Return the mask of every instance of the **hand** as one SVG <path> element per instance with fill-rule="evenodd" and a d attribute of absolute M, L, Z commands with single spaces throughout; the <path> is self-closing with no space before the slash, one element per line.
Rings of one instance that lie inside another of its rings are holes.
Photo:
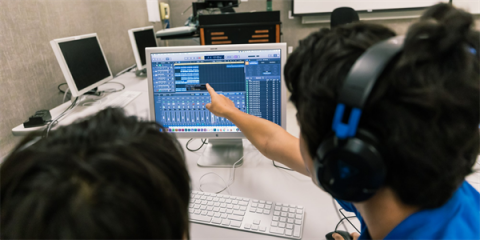
<path fill-rule="evenodd" d="M 206 104 L 206 108 L 216 116 L 228 118 L 228 115 L 232 112 L 239 109 L 237 109 L 232 101 L 223 95 L 216 93 L 214 89 L 207 83 L 206 86 L 211 98 L 211 103 Z"/>
<path fill-rule="evenodd" d="M 344 238 L 340 235 L 341 234 L 336 233 L 332 234 L 332 237 L 336 240 L 344 240 Z M 354 232 L 350 234 L 352 240 L 358 240 L 358 239 L 360 235 L 359 233 L 355 232 Z"/>

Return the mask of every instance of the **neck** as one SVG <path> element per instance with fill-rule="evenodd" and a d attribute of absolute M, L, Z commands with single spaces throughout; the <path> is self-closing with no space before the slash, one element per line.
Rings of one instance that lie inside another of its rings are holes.
<path fill-rule="evenodd" d="M 354 205 L 360 213 L 366 224 L 370 235 L 372 239 L 383 239 L 399 224 L 410 215 L 418 211 L 418 207 L 403 204 L 395 193 L 389 188 L 382 188 L 371 198 L 366 201 L 358 203 L 354 203 Z"/>

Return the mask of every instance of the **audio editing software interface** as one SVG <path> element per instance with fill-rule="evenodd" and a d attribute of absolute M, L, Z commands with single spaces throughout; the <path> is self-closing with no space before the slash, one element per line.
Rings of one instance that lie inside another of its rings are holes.
<path fill-rule="evenodd" d="M 156 120 L 171 132 L 238 132 L 239 130 L 227 119 L 215 116 L 206 109 L 205 105 L 210 102 L 210 96 L 206 88 L 206 83 L 210 84 L 218 94 L 224 95 L 234 102 L 235 106 L 242 111 L 271 121 L 281 126 L 281 69 L 280 50 L 252 50 L 250 51 L 198 52 L 182 53 L 151 53 L 153 89 Z"/>

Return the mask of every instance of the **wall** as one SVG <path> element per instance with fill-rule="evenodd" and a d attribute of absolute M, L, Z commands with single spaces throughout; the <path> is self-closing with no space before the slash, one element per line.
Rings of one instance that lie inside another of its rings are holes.
<path fill-rule="evenodd" d="M 9 152 L 21 138 L 11 135 L 11 129 L 23 122 L 37 110 L 53 108 L 61 104 L 63 95 L 58 92 L 57 85 L 65 82 L 63 75 L 49 43 L 53 39 L 96 32 L 100 40 L 113 74 L 117 73 L 135 63 L 127 31 L 131 28 L 153 25 L 148 20 L 145 0 L 0 0 L 0 160 Z M 160 23 L 155 25 L 157 31 L 161 29 Z"/>

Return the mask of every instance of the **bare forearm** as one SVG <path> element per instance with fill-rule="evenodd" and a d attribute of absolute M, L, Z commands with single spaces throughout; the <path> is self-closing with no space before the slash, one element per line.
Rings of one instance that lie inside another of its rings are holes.
<path fill-rule="evenodd" d="M 305 169 L 304 163 L 301 157 L 299 146 L 299 139 L 290 134 L 281 127 L 267 120 L 236 110 L 232 112 L 226 117 L 231 121 L 240 129 L 245 136 L 262 154 L 268 158 L 279 162 L 291 168 L 296 171 L 306 175 L 308 175 Z"/>

